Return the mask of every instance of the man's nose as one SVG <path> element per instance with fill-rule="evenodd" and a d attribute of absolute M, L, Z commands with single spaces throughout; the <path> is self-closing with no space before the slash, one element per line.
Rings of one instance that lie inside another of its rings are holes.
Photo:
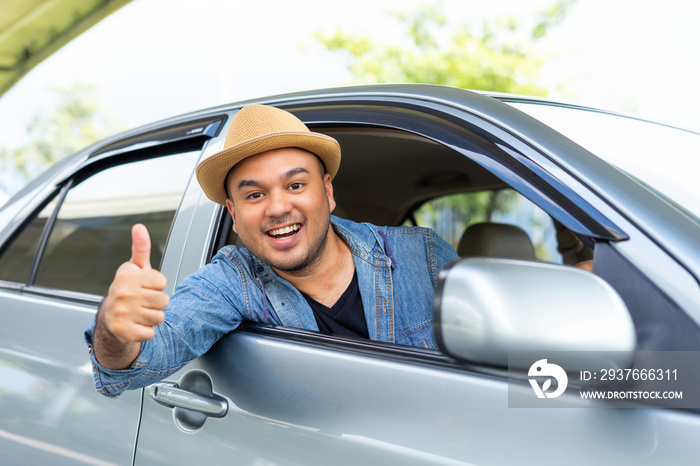
<path fill-rule="evenodd" d="M 268 216 L 273 217 L 278 217 L 287 213 L 291 210 L 291 204 L 288 196 L 286 192 L 279 190 L 273 190 L 269 195 L 267 209 Z"/>

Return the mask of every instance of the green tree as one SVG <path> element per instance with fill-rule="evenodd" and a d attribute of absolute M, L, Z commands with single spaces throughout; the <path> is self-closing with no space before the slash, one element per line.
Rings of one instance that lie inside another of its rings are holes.
<path fill-rule="evenodd" d="M 469 89 L 484 90 L 544 96 L 548 90 L 536 83 L 545 58 L 537 54 L 537 42 L 544 38 L 549 30 L 562 22 L 576 0 L 558 0 L 551 6 L 535 13 L 533 18 L 523 20 L 510 15 L 483 20 L 477 23 L 450 23 L 439 7 L 422 6 L 412 13 L 393 12 L 392 16 L 403 26 L 410 45 L 381 44 L 366 36 L 357 35 L 337 29 L 334 33 L 316 32 L 315 36 L 328 51 L 347 53 L 349 60 L 349 68 L 356 83 L 373 83 L 402 82 L 438 84 Z"/>
<path fill-rule="evenodd" d="M 97 98 L 95 84 L 77 83 L 68 88 L 56 88 L 52 90 L 57 100 L 57 107 L 50 113 L 36 115 L 27 125 L 28 145 L 16 149 L 0 148 L 0 161 L 6 170 L 12 171 L 25 182 L 33 177 L 55 162 L 101 139 L 124 129 L 126 125 L 120 118 L 103 109 Z"/>

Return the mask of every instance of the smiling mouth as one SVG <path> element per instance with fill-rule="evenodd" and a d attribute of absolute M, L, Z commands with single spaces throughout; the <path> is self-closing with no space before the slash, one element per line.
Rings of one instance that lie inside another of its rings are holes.
<path fill-rule="evenodd" d="M 295 235 L 301 228 L 301 224 L 296 224 L 288 226 L 282 228 L 270 230 L 266 233 L 271 237 L 277 239 L 287 238 Z"/>

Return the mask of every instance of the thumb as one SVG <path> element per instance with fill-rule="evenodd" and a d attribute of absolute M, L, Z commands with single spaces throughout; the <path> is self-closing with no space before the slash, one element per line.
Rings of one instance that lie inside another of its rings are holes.
<path fill-rule="evenodd" d="M 150 269 L 151 267 L 150 261 L 151 245 L 151 240 L 147 228 L 142 224 L 135 224 L 132 228 L 131 232 L 132 236 L 132 255 L 130 261 L 142 269 Z"/>

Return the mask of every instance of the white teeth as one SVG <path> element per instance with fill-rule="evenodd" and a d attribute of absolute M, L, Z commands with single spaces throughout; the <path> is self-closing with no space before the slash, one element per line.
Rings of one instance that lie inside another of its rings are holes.
<path fill-rule="evenodd" d="M 296 231 L 300 229 L 300 225 L 298 224 L 294 224 L 296 225 L 293 225 L 282 228 L 269 231 L 270 236 L 277 236 L 287 234 Z"/>

